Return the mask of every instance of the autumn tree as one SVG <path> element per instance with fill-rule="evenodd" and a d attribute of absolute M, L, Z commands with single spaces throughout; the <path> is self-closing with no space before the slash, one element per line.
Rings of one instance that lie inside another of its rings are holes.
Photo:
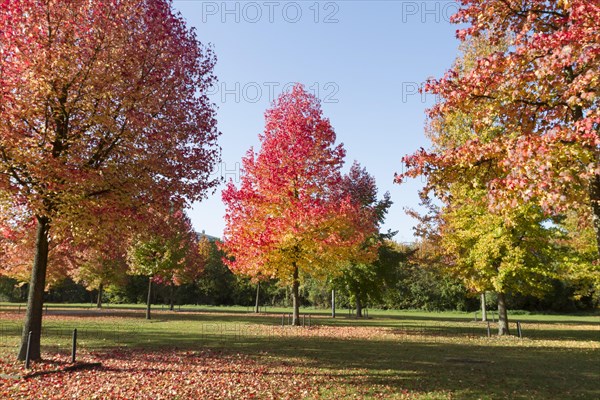
<path fill-rule="evenodd" d="M 130 266 L 132 274 L 146 276 L 148 279 L 146 309 L 146 319 L 151 320 L 152 293 L 153 281 L 162 281 L 160 274 L 168 275 L 172 272 L 168 270 L 172 267 L 171 255 L 165 243 L 164 244 L 160 238 L 157 237 L 147 240 L 142 239 L 134 243 L 131 248 L 128 257 L 128 263 Z"/>
<path fill-rule="evenodd" d="M 429 111 L 433 148 L 429 151 L 422 150 L 404 159 L 408 169 L 398 180 L 423 174 L 429 178 L 422 197 L 432 193 L 443 201 L 441 224 L 445 232 L 439 236 L 455 253 L 454 261 L 465 278 L 490 283 L 500 292 L 498 308 L 503 308 L 503 291 L 509 288 L 535 291 L 537 278 L 557 272 L 556 253 L 551 259 L 548 252 L 554 248 L 552 241 L 558 232 L 545 226 L 551 218 L 555 219 L 568 209 L 576 210 L 581 220 L 599 221 L 599 190 L 597 89 L 598 52 L 594 50 L 599 37 L 594 21 L 598 13 L 598 5 L 581 2 L 562 2 L 464 1 L 464 8 L 453 18 L 457 22 L 471 23 L 469 27 L 458 32 L 458 36 L 470 50 L 442 79 L 429 81 L 425 88 L 443 99 Z M 500 333 L 507 333 L 506 315 L 501 313 Z"/>
<path fill-rule="evenodd" d="M 509 334 L 509 328 L 505 295 L 509 293 L 532 295 L 539 297 L 551 289 L 551 280 L 559 276 L 560 248 L 555 242 L 562 235 L 558 228 L 554 227 L 538 206 L 531 204 L 514 207 L 502 214 L 490 213 L 486 206 L 484 190 L 478 190 L 460 185 L 456 185 L 451 192 L 455 195 L 451 204 L 443 208 L 441 217 L 442 223 L 440 230 L 440 246 L 447 257 L 444 266 L 445 270 L 460 278 L 468 289 L 476 293 L 491 291 L 497 292 L 498 308 L 498 331 L 500 335 Z"/>
<path fill-rule="evenodd" d="M 307 276 L 322 278 L 339 273 L 348 260 L 360 257 L 355 250 L 373 231 L 372 223 L 361 218 L 361 211 L 348 195 L 341 193 L 341 169 L 345 152 L 341 144 L 335 145 L 335 133 L 328 119 L 323 117 L 319 101 L 300 85 L 295 85 L 290 92 L 282 94 L 265 114 L 266 124 L 264 133 L 259 136 L 261 147 L 257 154 L 251 148 L 242 161 L 245 174 L 238 189 L 231 181 L 223 192 L 223 200 L 227 208 L 223 247 L 231 258 L 226 262 L 232 271 L 253 277 L 260 276 L 279 279 L 292 287 L 293 311 L 293 325 L 300 325 L 298 291 L 301 280 Z"/>
<path fill-rule="evenodd" d="M 443 78 L 429 81 L 425 87 L 427 91 L 440 95 L 444 100 L 429 110 L 429 116 L 433 118 L 460 112 L 470 117 L 472 136 L 459 147 L 433 153 L 422 150 L 404 160 L 409 168 L 408 175 L 426 174 L 453 165 L 478 165 L 493 161 L 501 170 L 497 177 L 486 183 L 489 207 L 499 210 L 524 202 L 535 202 L 548 214 L 559 214 L 568 209 L 577 210 L 582 219 L 590 220 L 595 232 L 596 247 L 600 250 L 600 118 L 598 100 L 600 60 L 598 19 L 600 15 L 600 3 L 583 0 L 564 1 L 464 0 L 462 9 L 452 18 L 454 22 L 468 24 L 456 34 L 462 40 L 485 36 L 492 45 L 508 36 L 512 39 L 509 47 L 478 58 L 472 70 L 464 75 L 455 67 L 447 72 Z M 503 133 L 489 140 L 484 135 L 499 125 L 503 127 Z"/>
<path fill-rule="evenodd" d="M 97 290 L 97 300 L 96 304 L 97 308 L 102 308 L 102 300 L 104 292 L 104 288 L 108 285 L 122 283 L 126 276 L 127 268 L 127 252 L 131 237 L 125 232 L 119 231 L 103 235 L 96 233 L 95 235 L 90 232 L 85 245 L 80 245 L 76 253 L 77 259 L 75 267 L 69 270 L 69 274 L 75 282 L 81 283 L 89 290 Z"/>
<path fill-rule="evenodd" d="M 551 279 L 559 277 L 559 247 L 556 243 L 563 235 L 552 223 L 557 221 L 548 217 L 539 206 L 532 202 L 519 203 L 500 212 L 488 209 L 486 184 L 501 173 L 501 169 L 492 159 L 480 165 L 454 165 L 445 167 L 427 174 L 430 183 L 435 182 L 435 194 L 440 201 L 436 204 L 432 203 L 427 188 L 421 194 L 430 212 L 428 216 L 417 217 L 423 222 L 417 231 L 430 244 L 436 246 L 439 260 L 433 264 L 441 267 L 442 271 L 460 279 L 469 290 L 476 293 L 497 292 L 499 322 L 498 331 L 500 335 L 509 334 L 509 328 L 506 301 L 506 294 L 523 294 L 541 297 L 550 287 Z M 470 117 L 460 114 L 445 114 L 443 119 L 431 121 L 429 134 L 434 149 L 440 152 L 460 147 L 470 135 L 469 125 Z M 498 125 L 494 130 L 485 132 L 489 139 L 504 132 Z"/>
<path fill-rule="evenodd" d="M 35 255 L 32 269 L 27 311 L 19 357 L 25 358 L 28 331 L 32 332 L 31 359 L 39 359 L 43 296 L 48 260 L 49 238 L 55 230 L 77 233 L 78 227 L 103 214 L 112 216 L 110 229 L 117 229 L 116 224 L 130 227 L 144 221 L 148 205 L 166 209 L 172 204 L 182 205 L 201 198 L 215 183 L 210 176 L 219 152 L 216 143 L 215 112 L 205 93 L 214 80 L 212 71 L 215 59 L 210 48 L 203 47 L 168 0 L 109 0 L 102 2 L 79 0 L 69 1 L 10 0 L 0 2 L 0 143 L 0 198 L 19 206 L 36 224 Z"/>
<path fill-rule="evenodd" d="M 0 274 L 14 279 L 23 284 L 31 281 L 31 264 L 35 255 L 35 242 L 36 238 L 35 231 L 36 221 L 25 215 L 25 219 L 17 218 L 10 218 L 0 223 L 2 233 L 0 237 Z M 52 287 L 66 278 L 79 261 L 78 255 L 81 248 L 74 243 L 73 238 L 55 229 L 50 238 L 48 247 L 49 259 L 49 273 L 45 279 L 46 288 Z M 4 209 L 3 216 L 11 215 L 15 217 L 14 213 Z"/>
<path fill-rule="evenodd" d="M 132 274 L 148 276 L 146 319 L 151 319 L 152 289 L 153 282 L 162 283 L 168 285 L 171 291 L 170 302 L 173 310 L 174 287 L 186 281 L 195 279 L 203 269 L 205 260 L 199 252 L 197 234 L 192 230 L 191 222 L 182 210 L 164 215 L 156 215 L 151 231 L 139 234 L 130 247 L 128 255 L 128 263 Z"/>

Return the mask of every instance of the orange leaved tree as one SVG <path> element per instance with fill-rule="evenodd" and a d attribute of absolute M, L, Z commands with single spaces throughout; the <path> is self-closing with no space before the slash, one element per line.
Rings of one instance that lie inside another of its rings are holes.
<path fill-rule="evenodd" d="M 257 154 L 252 148 L 243 160 L 244 175 L 239 188 L 230 182 L 223 192 L 223 199 L 227 207 L 223 248 L 231 258 L 226 262 L 232 271 L 254 277 L 276 278 L 292 286 L 293 308 L 293 324 L 300 325 L 298 291 L 301 279 L 307 275 L 322 278 L 341 272 L 341 268 L 348 260 L 365 255 L 359 249 L 373 229 L 370 219 L 365 219 L 359 205 L 343 192 L 340 170 L 345 152 L 341 144 L 335 146 L 335 133 L 328 119 L 323 117 L 319 101 L 300 85 L 295 85 L 291 91 L 280 96 L 272 108 L 266 112 L 266 126 L 263 134 L 259 136 L 261 148 Z"/>
<path fill-rule="evenodd" d="M 11 208 L 20 207 L 36 224 L 35 256 L 32 269 L 27 311 L 19 357 L 25 358 L 28 332 L 31 332 L 31 359 L 40 359 L 40 337 L 43 299 L 51 231 L 71 231 L 77 237 L 81 225 L 89 227 L 99 214 L 111 215 L 109 229 L 117 229 L 114 224 L 121 223 L 124 229 L 144 219 L 149 204 L 166 209 L 172 204 L 180 207 L 203 196 L 216 183 L 209 177 L 219 156 L 213 106 L 205 95 L 214 79 L 212 71 L 215 60 L 211 50 L 202 46 L 180 16 L 174 13 L 169 0 L 108 0 L 101 2 L 82 0 L 63 1 L 1 0 L 0 5 L 0 151 L 0 202 L 13 203 Z"/>

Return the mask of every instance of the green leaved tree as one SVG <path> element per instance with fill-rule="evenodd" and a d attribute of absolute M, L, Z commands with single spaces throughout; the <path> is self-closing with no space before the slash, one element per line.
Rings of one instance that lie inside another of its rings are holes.
<path fill-rule="evenodd" d="M 557 242 L 563 234 L 554 224 L 556 220 L 549 217 L 540 206 L 531 201 L 514 199 L 508 208 L 499 209 L 489 208 L 490 183 L 506 177 L 506 165 L 502 163 L 503 149 L 497 149 L 498 153 L 488 152 L 486 156 L 473 160 L 467 158 L 459 162 L 447 163 L 439 162 L 437 154 L 458 154 L 475 141 L 482 146 L 494 143 L 509 132 L 503 122 L 503 116 L 490 113 L 487 117 L 491 122 L 484 127 L 477 125 L 472 116 L 460 110 L 455 110 L 431 117 L 428 127 L 429 138 L 432 142 L 432 158 L 428 159 L 426 168 L 419 170 L 428 177 L 428 183 L 421 196 L 430 209 L 434 223 L 427 226 L 430 238 L 439 245 L 449 272 L 462 279 L 466 286 L 474 292 L 494 291 L 498 294 L 499 335 L 509 334 L 509 329 L 505 295 L 510 292 L 539 295 L 549 288 L 550 279 L 559 275 L 558 255 L 559 249 Z M 459 76 L 468 76 L 482 57 L 509 47 L 511 39 L 507 37 L 492 44 L 485 35 L 463 42 L 462 54 L 455 63 L 454 69 Z M 414 167 L 410 157 L 405 159 L 410 168 Z M 431 195 L 442 202 L 437 204 L 431 201 Z"/>

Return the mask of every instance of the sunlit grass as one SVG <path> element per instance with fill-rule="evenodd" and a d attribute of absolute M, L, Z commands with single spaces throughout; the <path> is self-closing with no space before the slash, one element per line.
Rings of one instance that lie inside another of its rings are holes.
<path fill-rule="evenodd" d="M 487 336 L 487 323 L 475 321 L 472 313 L 430 313 L 407 311 L 371 311 L 369 319 L 349 318 L 339 313 L 336 319 L 331 318 L 326 310 L 311 310 L 310 327 L 287 327 L 286 308 L 259 314 L 244 311 L 244 307 L 201 307 L 202 312 L 191 311 L 194 307 L 182 307 L 182 311 L 168 312 L 155 308 L 152 321 L 145 321 L 143 307 L 124 307 L 120 309 L 87 310 L 51 306 L 44 320 L 43 350 L 48 354 L 55 352 L 68 354 L 73 329 L 78 328 L 79 347 L 83 353 L 121 348 L 150 353 L 167 349 L 193 350 L 204 349 L 217 349 L 226 355 L 241 353 L 252 357 L 269 369 L 291 364 L 298 379 L 313 375 L 325 381 L 310 395 L 316 398 L 364 398 L 471 399 L 524 398 L 531 399 L 570 398 L 600 399 L 600 315 L 517 315 L 522 323 L 524 338 Z M 16 310 L 0 312 L 0 344 L 2 357 L 14 357 L 24 315 Z M 514 323 L 510 327 L 516 335 Z M 492 335 L 496 328 L 492 322 Z"/>

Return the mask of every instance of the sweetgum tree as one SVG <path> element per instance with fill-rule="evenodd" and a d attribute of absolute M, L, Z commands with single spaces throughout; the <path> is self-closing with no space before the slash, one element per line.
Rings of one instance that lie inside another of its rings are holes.
<path fill-rule="evenodd" d="M 319 101 L 299 84 L 288 93 L 282 94 L 265 114 L 266 124 L 264 133 L 259 136 L 261 147 L 257 154 L 251 149 L 243 160 L 244 175 L 239 188 L 230 182 L 222 195 L 227 208 L 223 247 L 230 257 L 226 262 L 232 271 L 253 277 L 276 278 L 292 286 L 293 308 L 293 324 L 300 325 L 298 291 L 300 280 L 307 276 L 322 278 L 340 273 L 342 266 L 350 260 L 373 256 L 360 251 L 361 246 L 373 232 L 372 218 L 366 218 L 359 204 L 342 190 L 340 170 L 345 152 L 341 144 L 335 145 L 335 133 L 329 121 L 323 117 Z"/>
<path fill-rule="evenodd" d="M 206 97 L 206 91 L 214 79 L 212 71 L 215 60 L 211 50 L 202 46 L 180 16 L 174 13 L 168 0 L 47 1 L 33 0 L 1 0 L 0 5 L 0 175 L 0 197 L 36 222 L 36 240 L 27 311 L 19 357 L 25 358 L 27 333 L 32 331 L 31 358 L 39 359 L 43 296 L 48 260 L 48 248 L 55 232 L 70 232 L 76 238 L 81 226 L 91 227 L 98 214 L 111 215 L 111 229 L 130 229 L 134 224 L 144 220 L 148 204 L 167 209 L 172 204 L 179 206 L 202 197 L 215 184 L 210 177 L 213 164 L 219 158 L 213 106 Z"/>
<path fill-rule="evenodd" d="M 89 236 L 90 240 L 86 241 L 76 252 L 78 259 L 75 266 L 69 272 L 75 282 L 81 283 L 89 290 L 98 290 L 96 308 L 102 308 L 102 301 L 105 287 L 111 284 L 119 284 L 125 281 L 127 269 L 127 262 L 126 258 L 128 246 L 131 241 L 130 235 L 122 230 L 118 230 L 104 237 L 90 233 Z"/>
<path fill-rule="evenodd" d="M 569 209 L 577 211 L 583 220 L 588 219 L 594 227 L 596 246 L 600 250 L 600 113 L 599 109 L 600 33 L 598 27 L 600 5 L 597 1 L 577 0 L 567 1 L 463 0 L 461 10 L 452 18 L 455 22 L 468 24 L 466 28 L 458 31 L 458 38 L 463 40 L 485 36 L 492 46 L 509 37 L 510 45 L 477 58 L 472 69 L 467 74 L 454 67 L 442 78 L 429 81 L 425 89 L 445 99 L 428 111 L 432 119 L 451 114 L 461 113 L 470 117 L 469 141 L 440 151 L 420 151 L 404 159 L 409 171 L 399 178 L 424 174 L 430 177 L 427 189 L 433 190 L 455 179 L 456 166 L 475 166 L 494 163 L 498 175 L 486 183 L 488 203 L 491 209 L 498 211 L 527 202 L 535 202 L 548 214 L 560 214 Z M 502 126 L 502 134 L 490 137 L 485 134 Z"/>
<path fill-rule="evenodd" d="M 427 157 L 419 158 L 423 153 L 405 159 L 411 168 L 406 175 L 413 175 L 421 166 L 428 179 L 428 184 L 422 193 L 425 203 L 429 205 L 434 224 L 422 225 L 428 238 L 435 242 L 444 258 L 445 270 L 460 278 L 469 289 L 476 292 L 492 290 L 498 294 L 499 334 L 509 334 L 505 298 L 506 293 L 520 293 L 541 296 L 552 278 L 558 277 L 560 270 L 560 262 L 558 241 L 563 239 L 560 231 L 550 224 L 551 220 L 539 202 L 532 198 L 511 199 L 508 208 L 489 207 L 490 186 L 507 178 L 511 172 L 507 169 L 503 158 L 508 154 L 505 150 L 496 148 L 495 153 L 488 153 L 486 158 L 475 161 L 462 160 L 446 164 L 437 161 L 447 155 L 457 156 L 466 150 L 466 146 L 476 141 L 483 145 L 498 143 L 512 133 L 510 125 L 494 114 L 497 110 L 490 109 L 485 117 L 496 122 L 475 129 L 476 117 L 459 108 L 453 108 L 431 116 L 428 127 L 428 133 L 432 143 L 432 149 Z M 458 79 L 469 76 L 477 69 L 481 59 L 509 49 L 513 39 L 510 35 L 492 40 L 486 34 L 475 37 L 469 37 L 462 45 L 463 54 L 455 62 L 453 69 Z M 431 192 L 442 201 L 435 206 L 429 200 Z M 442 105 L 447 99 L 442 98 Z M 471 156 L 464 154 L 467 159 Z"/>

